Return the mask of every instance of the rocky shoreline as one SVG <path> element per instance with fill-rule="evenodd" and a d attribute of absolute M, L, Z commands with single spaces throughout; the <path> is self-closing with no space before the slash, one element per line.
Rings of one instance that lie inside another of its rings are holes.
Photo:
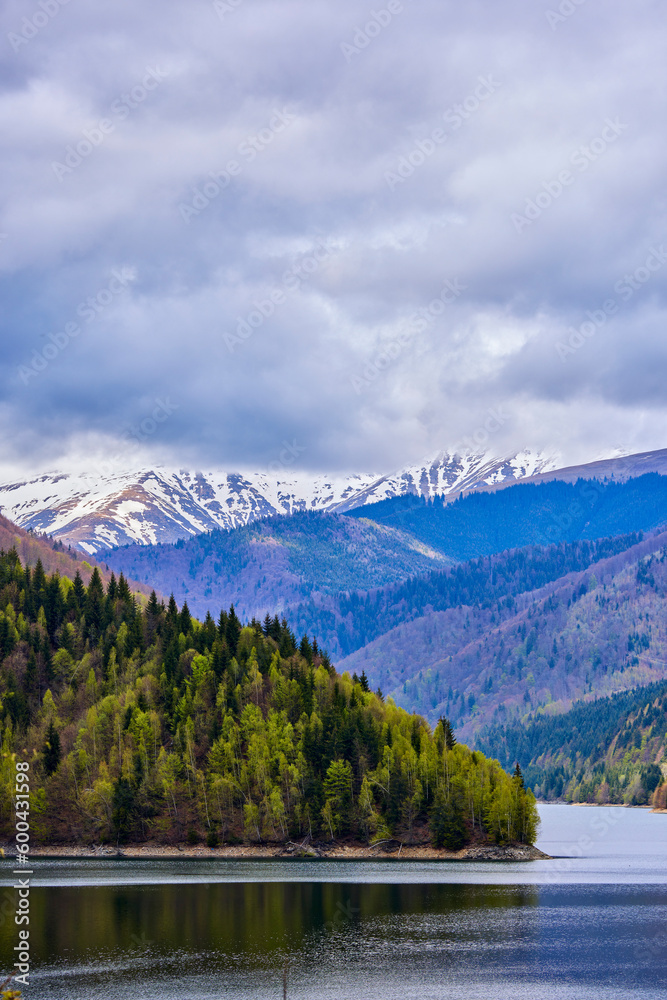
<path fill-rule="evenodd" d="M 30 856 L 34 858 L 64 858 L 91 859 L 100 857 L 138 859 L 188 858 L 225 859 L 296 859 L 361 861 L 368 860 L 412 860 L 514 862 L 525 862 L 537 860 L 549 860 L 550 856 L 531 845 L 512 844 L 507 846 L 476 844 L 469 845 L 457 851 L 435 848 L 428 844 L 408 845 L 395 841 L 386 841 L 372 845 L 336 843 L 299 843 L 252 845 L 232 845 L 209 848 L 202 845 L 184 845 L 168 846 L 152 843 L 115 846 L 103 845 L 59 845 L 31 846 Z M 4 855 L 8 860 L 14 856 L 13 845 L 4 845 Z"/>

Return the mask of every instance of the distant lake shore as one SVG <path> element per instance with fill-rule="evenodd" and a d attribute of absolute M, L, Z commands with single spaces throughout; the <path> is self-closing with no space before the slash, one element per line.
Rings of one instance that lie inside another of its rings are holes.
<path fill-rule="evenodd" d="M 632 805 L 624 803 L 608 803 L 586 802 L 568 803 L 561 800 L 552 801 L 536 799 L 538 806 L 570 805 L 575 807 L 598 808 L 606 809 L 610 808 L 617 809 L 643 810 L 659 814 L 667 814 L 667 809 L 653 807 L 649 804 L 639 805 Z"/>

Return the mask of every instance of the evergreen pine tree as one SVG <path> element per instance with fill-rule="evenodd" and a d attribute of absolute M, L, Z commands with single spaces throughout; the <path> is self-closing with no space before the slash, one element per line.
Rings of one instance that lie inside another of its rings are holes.
<path fill-rule="evenodd" d="M 77 570 L 74 581 L 72 591 L 69 592 L 74 595 L 73 596 L 76 609 L 79 614 L 82 611 L 84 606 L 86 595 L 86 589 L 83 583 L 83 581 L 78 570 Z"/>
<path fill-rule="evenodd" d="M 30 567 L 26 565 L 24 573 L 24 597 L 23 608 L 25 616 L 29 620 L 33 620 L 36 614 L 38 609 L 35 604 L 32 586 L 32 579 Z"/>
<path fill-rule="evenodd" d="M 38 680 L 38 669 L 36 655 L 32 648 L 29 654 L 28 661 L 23 681 L 23 687 L 25 694 L 29 697 L 36 693 Z"/>
<path fill-rule="evenodd" d="M 59 734 L 54 725 L 53 719 L 51 719 L 47 732 L 43 752 L 44 767 L 47 777 L 52 775 L 57 769 L 61 759 L 61 743 Z"/>
<path fill-rule="evenodd" d="M 285 618 L 283 616 L 280 625 L 279 649 L 281 657 L 286 659 L 292 656 L 296 650 L 296 644 L 295 637 L 288 624 Z"/>
<path fill-rule="evenodd" d="M 213 645 L 217 640 L 217 632 L 215 623 L 209 611 L 207 611 L 203 626 L 200 635 L 200 643 L 199 647 L 202 652 L 206 648 L 212 649 Z"/>
<path fill-rule="evenodd" d="M 159 616 L 160 610 L 160 606 L 158 602 L 155 590 L 152 590 L 147 606 L 147 613 L 153 617 Z"/>
<path fill-rule="evenodd" d="M 442 735 L 444 746 L 447 750 L 453 749 L 457 742 L 450 722 L 447 717 L 441 717 L 437 726 L 442 727 Z"/>
<path fill-rule="evenodd" d="M 104 604 L 104 590 L 99 571 L 95 566 L 87 591 L 84 607 L 84 613 L 87 635 L 95 641 L 101 632 Z"/>
<path fill-rule="evenodd" d="M 32 575 L 32 589 L 34 596 L 36 605 L 40 605 L 44 603 L 46 598 L 46 578 L 41 560 L 42 559 L 38 559 Z"/>
<path fill-rule="evenodd" d="M 227 613 L 223 610 L 221 610 L 217 626 L 219 635 L 221 639 L 227 641 L 227 635 L 228 617 Z"/>
<path fill-rule="evenodd" d="M 141 611 L 134 606 L 135 613 L 130 624 L 128 638 L 127 649 L 130 656 L 135 649 L 143 652 L 145 644 L 144 640 L 143 617 Z"/>
<path fill-rule="evenodd" d="M 229 664 L 230 659 L 227 644 L 225 639 L 216 638 L 212 645 L 213 661 L 212 665 L 215 674 L 218 680 L 222 679 L 223 675 Z"/>
<path fill-rule="evenodd" d="M 118 580 L 117 599 L 126 604 L 132 604 L 132 595 L 128 584 L 122 572 L 121 573 Z"/>
<path fill-rule="evenodd" d="M 453 794 L 447 797 L 443 788 L 438 788 L 430 814 L 430 826 L 432 841 L 436 847 L 445 847 L 450 850 L 459 850 L 466 842 L 468 838 L 463 815 L 463 810 Z"/>
<path fill-rule="evenodd" d="M 191 616 L 186 600 L 183 604 L 179 618 L 179 622 L 180 632 L 187 637 L 191 629 Z"/>
<path fill-rule="evenodd" d="M 49 685 L 53 679 L 53 672 L 51 652 L 48 636 L 44 635 L 41 642 L 41 654 L 43 669 L 43 674 L 46 684 Z"/>
<path fill-rule="evenodd" d="M 135 798 L 132 786 L 126 778 L 119 778 L 114 787 L 112 802 L 112 822 L 115 835 L 119 841 L 125 839 L 132 831 L 135 807 Z"/>
<path fill-rule="evenodd" d="M 47 628 L 50 639 L 54 642 L 56 630 L 61 623 L 64 615 L 64 600 L 60 585 L 60 578 L 56 572 L 47 582 L 46 587 L 44 606 L 47 622 Z"/>
<path fill-rule="evenodd" d="M 236 614 L 234 606 L 232 603 L 228 616 L 227 625 L 227 634 L 226 636 L 229 649 L 232 656 L 236 655 L 237 647 L 241 631 L 241 624 Z"/>

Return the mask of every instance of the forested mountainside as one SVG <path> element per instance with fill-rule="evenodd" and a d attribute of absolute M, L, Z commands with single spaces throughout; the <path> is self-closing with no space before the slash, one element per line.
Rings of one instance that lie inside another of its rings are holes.
<path fill-rule="evenodd" d="M 278 516 L 230 531 L 216 531 L 170 545 L 145 546 L 135 545 L 112 551 L 105 558 L 116 571 L 151 584 L 164 593 L 174 593 L 179 601 L 186 600 L 193 613 L 203 618 L 207 611 L 234 603 L 238 614 L 247 618 L 286 613 L 312 594 L 376 588 L 446 564 L 448 560 L 404 532 L 340 515 L 305 512 L 287 516 Z"/>
<path fill-rule="evenodd" d="M 339 676 L 313 639 L 297 641 L 284 619 L 270 618 L 243 626 L 233 608 L 201 623 L 171 598 L 166 608 L 153 594 L 141 608 L 122 575 L 104 587 L 96 570 L 86 588 L 83 582 L 24 568 L 15 551 L 0 553 L 0 833 L 9 836 L 14 828 L 13 795 L 16 759 L 30 761 L 30 835 L 36 842 L 147 839 L 168 842 L 205 838 L 211 847 L 219 842 L 354 837 L 368 841 L 394 837 L 456 848 L 468 841 L 534 841 L 537 819 L 534 800 L 518 772 L 511 778 L 497 763 L 456 743 L 446 719 L 432 731 L 426 722 L 370 691 L 365 677 Z"/>
<path fill-rule="evenodd" d="M 641 536 L 633 533 L 615 538 L 528 548 L 470 561 L 457 566 L 435 571 L 369 592 L 350 591 L 328 595 L 320 594 L 289 612 L 289 620 L 297 632 L 312 631 L 321 637 L 324 645 L 337 656 L 346 656 L 383 636 L 404 622 L 409 622 L 434 612 L 464 607 L 490 608 L 501 601 L 501 611 L 505 616 L 512 606 L 507 599 L 542 587 L 553 581 L 588 568 L 597 561 L 622 552 L 637 544 Z"/>
<path fill-rule="evenodd" d="M 393 630 L 341 662 L 341 669 L 366 672 L 373 684 L 379 683 L 406 709 L 419 711 L 432 719 L 447 713 L 462 739 L 470 740 L 490 725 L 527 719 L 542 706 L 553 712 L 564 711 L 587 694 L 610 694 L 667 677 L 667 533 L 663 533 L 534 590 L 482 604 L 476 599 L 443 615 L 431 613 Z"/>
<path fill-rule="evenodd" d="M 540 484 L 521 484 L 505 488 L 497 493 L 473 493 L 453 502 L 442 496 L 429 499 L 412 495 L 390 499 L 350 511 L 348 515 L 367 519 L 408 532 L 430 547 L 455 560 L 461 561 L 529 545 L 613 536 L 635 531 L 649 531 L 667 524 L 667 476 L 651 473 L 622 483 L 581 480 L 571 483 L 557 481 Z"/>
<path fill-rule="evenodd" d="M 242 616 L 263 618 L 265 614 L 284 614 L 295 631 L 314 631 L 335 658 L 347 655 L 406 618 L 388 622 L 375 614 L 378 597 L 369 591 L 404 582 L 457 561 L 474 559 L 522 547 L 600 538 L 651 529 L 667 520 L 667 478 L 656 474 L 623 483 L 600 484 L 593 481 L 514 486 L 495 494 L 471 494 L 448 505 L 442 497 L 429 502 L 413 495 L 363 507 L 352 516 L 310 512 L 272 518 L 230 531 L 216 531 L 170 545 L 134 545 L 110 552 L 105 558 L 112 568 L 187 603 L 199 618 L 233 602 Z"/>
<path fill-rule="evenodd" d="M 529 722 L 491 728 L 477 743 L 478 747 L 508 765 L 521 761 L 526 779 L 538 796 L 547 799 L 564 799 L 570 802 L 622 803 L 634 805 L 652 804 L 665 809 L 667 797 L 667 683 L 663 682 L 587 702 L 577 703 L 570 711 L 556 716 L 543 714 Z"/>
<path fill-rule="evenodd" d="M 48 536 L 25 530 L 0 515 L 0 550 L 8 551 L 14 548 L 25 566 L 34 567 L 39 560 L 45 572 L 50 573 L 58 572 L 62 576 L 73 580 L 78 572 L 86 584 L 90 581 L 93 571 L 97 567 L 103 581 L 107 584 L 111 575 L 107 566 L 103 565 L 81 552 L 64 545 Z M 150 590 L 132 581 L 131 586 L 134 592 L 150 594 Z"/>

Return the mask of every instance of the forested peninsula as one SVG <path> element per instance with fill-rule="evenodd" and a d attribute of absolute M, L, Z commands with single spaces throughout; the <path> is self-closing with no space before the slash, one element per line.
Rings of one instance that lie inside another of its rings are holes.
<path fill-rule="evenodd" d="M 315 639 L 297 640 L 285 621 L 275 617 L 243 625 L 233 609 L 200 622 L 171 598 L 167 603 L 133 593 L 122 574 L 104 582 L 95 568 L 87 587 L 77 572 L 75 579 L 45 574 L 40 561 L 30 570 L 13 550 L 0 553 L 0 836 L 9 844 L 14 832 L 14 778 L 17 759 L 30 763 L 30 833 L 34 845 L 142 844 L 273 845 L 398 843 L 456 850 L 466 846 L 533 844 L 538 821 L 535 800 L 517 769 L 511 776 L 496 762 L 457 743 L 446 718 L 432 730 L 422 717 L 409 714 L 370 689 L 365 676 L 338 675 Z"/>

